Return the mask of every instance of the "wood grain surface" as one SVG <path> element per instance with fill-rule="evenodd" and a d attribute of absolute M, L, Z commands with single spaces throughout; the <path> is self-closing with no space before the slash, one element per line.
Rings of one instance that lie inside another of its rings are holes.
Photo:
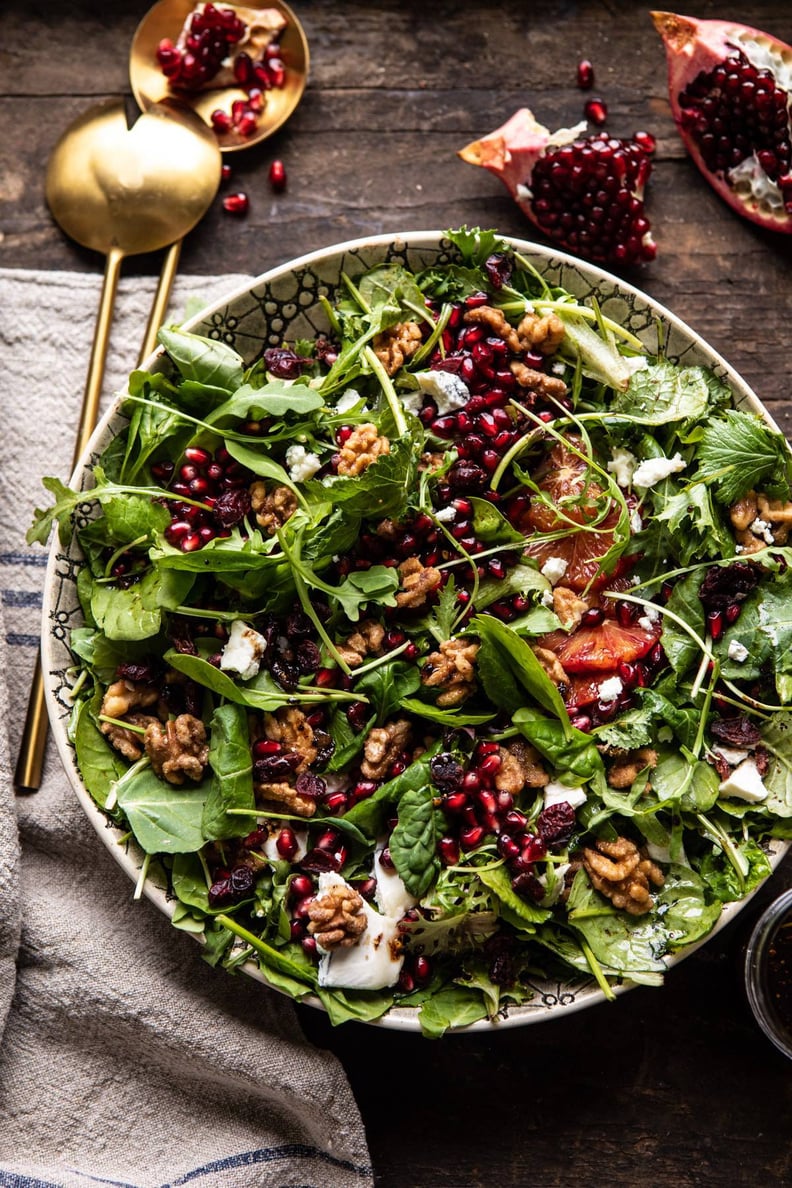
<path fill-rule="evenodd" d="M 787 432 L 792 431 L 792 402 L 788 397 L 792 332 L 792 240 L 740 220 L 718 199 L 686 156 L 668 111 L 664 54 L 645 5 L 623 0 L 489 0 L 293 2 L 312 47 L 312 73 L 303 103 L 284 129 L 269 142 L 234 157 L 232 186 L 250 194 L 250 212 L 244 221 L 227 216 L 218 200 L 184 246 L 183 272 L 258 272 L 338 240 L 371 233 L 475 224 L 531 238 L 531 228 L 494 178 L 459 161 L 456 150 L 526 104 L 549 126 L 580 119 L 584 95 L 575 86 L 576 63 L 590 57 L 615 136 L 646 127 L 659 141 L 647 202 L 660 252 L 655 263 L 623 274 L 682 317 L 742 373 Z M 740 972 L 741 945 L 761 906 L 792 881 L 788 862 L 734 923 L 671 973 L 663 990 L 638 989 L 609 1004 L 539 1025 L 488 1036 L 457 1036 L 433 1044 L 411 1035 L 351 1025 L 334 1032 L 316 1011 L 299 1009 L 308 1037 L 340 1054 L 363 1111 L 380 1188 L 500 1186 L 756 1185 L 792 1184 L 790 1065 L 764 1040 L 745 1007 Z M 127 50 L 146 0 L 53 0 L 48 4 L 2 0 L 0 24 L 0 267 L 101 270 L 101 259 L 67 241 L 48 216 L 42 191 L 46 160 L 61 130 L 91 102 L 128 93 Z M 792 4 L 782 0 L 731 5 L 701 1 L 693 9 L 698 16 L 738 18 L 792 42 Z M 272 194 L 266 168 L 274 157 L 283 158 L 289 177 L 285 194 Z M 157 272 L 160 257 L 139 257 L 124 264 L 127 271 Z"/>

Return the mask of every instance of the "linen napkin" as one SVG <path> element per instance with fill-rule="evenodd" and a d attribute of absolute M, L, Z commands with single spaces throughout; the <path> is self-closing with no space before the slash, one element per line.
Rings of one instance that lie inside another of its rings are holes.
<path fill-rule="evenodd" d="M 204 963 L 196 942 L 175 930 L 150 902 L 132 900 L 133 886 L 108 853 L 78 806 L 50 739 L 41 791 L 14 799 L 10 757 L 16 757 L 38 640 L 45 550 L 24 544 L 34 505 L 47 505 L 41 475 L 68 475 L 100 286 L 97 275 L 0 270 L 0 719 L 0 1188 L 82 1188 L 100 1183 L 137 1188 L 193 1183 L 199 1188 L 308 1188 L 360 1188 L 373 1182 L 361 1119 L 342 1068 L 333 1055 L 307 1045 L 289 1001 L 243 975 L 233 977 Z M 120 286 L 104 389 L 109 399 L 135 364 L 154 285 L 153 279 L 128 278 Z M 209 300 L 242 278 L 189 277 L 178 280 L 171 309 L 177 317 L 189 295 Z"/>

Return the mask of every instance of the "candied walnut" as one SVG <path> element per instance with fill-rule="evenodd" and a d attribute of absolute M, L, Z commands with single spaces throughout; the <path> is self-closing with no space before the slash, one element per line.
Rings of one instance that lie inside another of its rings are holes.
<path fill-rule="evenodd" d="M 756 492 L 751 490 L 728 509 L 731 522 L 734 528 L 739 531 L 747 530 L 751 524 L 758 517 L 758 505 Z"/>
<path fill-rule="evenodd" d="M 442 579 L 440 571 L 434 567 L 425 567 L 417 557 L 410 557 L 399 564 L 399 571 L 401 578 L 401 590 L 396 596 L 396 605 L 401 608 L 410 608 L 422 606 L 430 594 L 439 587 Z"/>
<path fill-rule="evenodd" d="M 125 679 L 114 681 L 108 687 L 103 698 L 100 713 L 107 717 L 121 719 L 133 709 L 150 707 L 159 703 L 160 695 L 157 689 L 150 685 L 139 684 Z"/>
<path fill-rule="evenodd" d="M 367 656 L 371 655 L 376 656 L 382 655 L 385 630 L 383 626 L 375 620 L 364 620 L 359 625 L 357 630 L 342 644 L 337 645 L 338 652 L 351 669 L 359 667 Z"/>
<path fill-rule="evenodd" d="M 424 452 L 421 456 L 418 466 L 419 472 L 428 471 L 433 472 L 442 468 L 446 462 L 445 454 L 440 452 Z"/>
<path fill-rule="evenodd" d="M 404 363 L 412 357 L 421 345 L 422 339 L 421 327 L 415 322 L 399 323 L 376 335 L 373 341 L 373 350 L 389 376 L 394 375 Z"/>
<path fill-rule="evenodd" d="M 204 723 L 199 719 L 186 712 L 163 724 L 158 721 L 150 721 L 144 736 L 145 750 L 157 775 L 174 785 L 182 785 L 187 777 L 196 782 L 201 780 L 208 758 L 208 748 Z"/>
<path fill-rule="evenodd" d="M 509 366 L 520 387 L 530 390 L 540 396 L 555 399 L 561 399 L 567 394 L 567 387 L 563 380 L 536 370 L 519 361 L 513 361 Z"/>
<path fill-rule="evenodd" d="M 766 547 L 766 541 L 761 537 L 754 534 L 750 529 L 735 532 L 735 539 L 742 554 L 751 554 L 760 551 Z"/>
<path fill-rule="evenodd" d="M 495 777 L 496 788 L 500 791 L 506 791 L 516 796 L 525 786 L 532 788 L 543 787 L 549 782 L 549 776 L 542 766 L 540 755 L 532 745 L 525 740 L 517 738 L 509 742 L 505 748 L 500 748 L 501 767 Z"/>
<path fill-rule="evenodd" d="M 366 779 L 380 780 L 385 777 L 390 767 L 405 751 L 409 751 L 411 746 L 411 723 L 406 719 L 398 719 L 384 726 L 372 729 L 366 739 L 364 747 L 364 759 L 361 764 L 361 772 Z"/>
<path fill-rule="evenodd" d="M 296 769 L 296 774 L 306 771 L 316 760 L 317 752 L 314 742 L 314 732 L 304 713 L 296 707 L 282 707 L 273 714 L 264 713 L 264 734 L 267 739 L 281 743 L 285 750 L 293 752 L 300 756 L 300 762 Z"/>
<path fill-rule="evenodd" d="M 641 915 L 652 909 L 652 899 L 650 884 L 658 888 L 664 884 L 664 875 L 658 866 L 628 838 L 621 836 L 612 841 L 601 839 L 596 842 L 596 849 L 588 847 L 583 849 L 583 863 L 593 887 L 612 901 L 615 907 L 632 915 Z"/>
<path fill-rule="evenodd" d="M 532 649 L 537 659 L 551 680 L 557 685 L 563 685 L 568 686 L 570 682 L 569 677 L 555 653 L 549 649 L 538 646 L 533 646 Z"/>
<path fill-rule="evenodd" d="M 297 498 L 287 486 L 276 486 L 268 493 L 266 483 L 262 481 L 256 481 L 250 486 L 251 505 L 258 525 L 266 531 L 268 535 L 274 535 L 281 526 L 293 515 L 297 508 Z"/>
<path fill-rule="evenodd" d="M 124 757 L 133 762 L 141 758 L 144 752 L 144 736 L 137 732 L 109 722 L 100 722 L 101 733 L 105 735 L 112 746 Z M 123 719 L 131 725 L 141 726 L 144 730 L 151 724 L 158 724 L 159 719 L 151 715 L 139 713 L 130 713 Z"/>
<path fill-rule="evenodd" d="M 402 530 L 401 526 L 389 518 L 385 518 L 377 524 L 375 531 L 376 535 L 384 540 L 393 541 L 399 536 Z"/>
<path fill-rule="evenodd" d="M 538 351 L 545 356 L 555 353 L 560 345 L 565 335 L 565 325 L 555 313 L 551 313 L 541 316 L 531 312 L 525 315 L 518 326 L 517 331 L 523 351 L 531 350 Z"/>
<path fill-rule="evenodd" d="M 475 670 L 475 661 L 480 644 L 464 640 L 447 640 L 440 643 L 439 650 L 430 654 L 422 671 L 421 678 L 423 686 L 442 689 L 437 701 L 438 706 L 445 707 L 458 705 L 473 693 L 476 685 Z"/>
<path fill-rule="evenodd" d="M 301 796 L 296 788 L 285 782 L 262 782 L 254 782 L 254 790 L 258 801 L 275 805 L 295 815 L 306 818 L 313 816 L 316 811 L 316 799 Z"/>
<path fill-rule="evenodd" d="M 309 903 L 307 910 L 309 919 L 308 932 L 315 937 L 317 944 L 324 950 L 349 947 L 357 943 L 367 926 L 367 920 L 362 897 L 353 889 L 339 882 Z"/>
<path fill-rule="evenodd" d="M 553 610 L 566 630 L 571 631 L 580 624 L 583 615 L 589 608 L 588 602 L 577 595 L 572 589 L 558 585 L 553 590 Z"/>
<path fill-rule="evenodd" d="M 607 783 L 614 789 L 621 789 L 630 788 L 637 778 L 640 772 L 646 768 L 654 769 L 657 765 L 658 759 L 656 751 L 648 747 L 641 748 L 632 750 L 621 756 L 608 768 Z"/>
<path fill-rule="evenodd" d="M 758 498 L 758 517 L 772 524 L 792 524 L 792 501 L 768 500 L 765 494 L 759 493 Z"/>
<path fill-rule="evenodd" d="M 494 307 L 484 305 L 466 312 L 464 319 L 466 323 L 482 325 L 488 330 L 491 335 L 503 339 L 514 354 L 522 354 L 525 348 L 517 331 L 510 325 L 502 311 Z"/>
<path fill-rule="evenodd" d="M 337 470 L 338 474 L 344 476 L 358 476 L 380 456 L 390 454 L 390 442 L 387 437 L 379 435 L 376 426 L 370 422 L 356 426 L 340 450 Z"/>

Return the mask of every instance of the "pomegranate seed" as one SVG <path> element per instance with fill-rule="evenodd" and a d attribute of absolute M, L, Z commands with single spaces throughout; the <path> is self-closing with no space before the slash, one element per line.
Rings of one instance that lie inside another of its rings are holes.
<path fill-rule="evenodd" d="M 503 825 L 508 829 L 517 832 L 524 832 L 527 822 L 525 815 L 518 810 L 511 810 L 504 818 Z"/>
<path fill-rule="evenodd" d="M 578 714 L 576 715 L 571 715 L 570 718 L 571 725 L 576 729 L 582 732 L 586 733 L 592 729 L 592 720 L 590 716 L 586 714 Z"/>
<path fill-rule="evenodd" d="M 308 915 L 308 910 L 313 898 L 313 888 L 311 888 L 311 893 L 306 898 L 301 898 L 294 903 L 293 910 L 294 919 L 305 920 Z"/>
<path fill-rule="evenodd" d="M 270 185 L 275 192 L 281 192 L 286 188 L 287 178 L 285 167 L 283 161 L 279 159 L 274 159 L 270 165 L 268 175 Z"/>
<path fill-rule="evenodd" d="M 236 126 L 239 136 L 248 137 L 254 133 L 258 125 L 256 114 L 248 108 L 240 118 Z"/>
<path fill-rule="evenodd" d="M 584 113 L 587 119 L 588 119 L 597 126 L 601 126 L 606 122 L 608 113 L 606 103 L 600 98 L 593 98 L 588 100 L 584 106 Z"/>
<path fill-rule="evenodd" d="M 368 901 L 373 901 L 377 887 L 377 880 L 373 876 L 365 879 L 356 880 L 351 884 L 361 897 Z"/>
<path fill-rule="evenodd" d="M 460 813 L 469 805 L 468 794 L 463 791 L 448 793 L 443 803 L 443 807 L 450 813 Z"/>
<path fill-rule="evenodd" d="M 307 929 L 307 922 L 303 919 L 293 919 L 290 924 L 290 939 L 293 941 L 299 941 L 306 935 Z"/>
<path fill-rule="evenodd" d="M 512 861 L 516 859 L 520 856 L 520 847 L 509 834 L 501 833 L 498 838 L 497 844 L 498 852 L 508 861 Z"/>
<path fill-rule="evenodd" d="M 656 139 L 651 133 L 642 130 L 634 133 L 633 140 L 639 144 L 643 150 L 649 154 L 655 153 L 656 145 Z"/>
<path fill-rule="evenodd" d="M 480 763 L 478 769 L 480 775 L 493 776 L 498 773 L 502 765 L 502 761 L 500 755 L 496 752 L 490 752 Z"/>
<path fill-rule="evenodd" d="M 478 791 L 481 785 L 481 782 L 478 774 L 472 770 L 465 773 L 462 782 L 463 788 L 468 792 L 472 793 Z"/>
<path fill-rule="evenodd" d="M 497 742 L 480 741 L 477 745 L 476 750 L 476 756 L 479 758 L 499 753 L 500 748 Z"/>
<path fill-rule="evenodd" d="M 585 90 L 589 90 L 593 86 L 594 80 L 594 72 L 592 63 L 588 59 L 583 59 L 578 63 L 577 70 L 577 84 L 580 89 Z"/>
<path fill-rule="evenodd" d="M 469 826 L 461 830 L 460 835 L 460 841 L 461 847 L 465 850 L 469 850 L 473 849 L 479 845 L 484 837 L 485 831 L 483 827 L 479 825 Z"/>
<path fill-rule="evenodd" d="M 314 679 L 315 684 L 321 688 L 326 688 L 335 687 L 339 675 L 339 671 L 335 669 L 325 668 L 320 668 L 316 673 Z"/>
<path fill-rule="evenodd" d="M 337 815 L 345 811 L 348 805 L 348 797 L 346 792 L 339 790 L 328 794 L 324 799 L 324 804 L 327 811 L 330 815 Z"/>
<path fill-rule="evenodd" d="M 233 66 L 233 72 L 235 80 L 242 86 L 249 84 L 253 76 L 253 62 L 249 55 L 243 51 L 236 56 Z"/>
<path fill-rule="evenodd" d="M 725 613 L 726 620 L 729 625 L 733 624 L 739 618 L 741 611 L 741 606 L 738 604 L 732 604 L 726 608 Z"/>
<path fill-rule="evenodd" d="M 424 985 L 430 980 L 432 972 L 430 959 L 424 955 L 418 955 L 415 959 L 413 967 L 413 972 L 416 982 L 420 985 Z"/>
<path fill-rule="evenodd" d="M 306 954 L 312 957 L 317 955 L 317 942 L 313 936 L 306 936 L 301 940 L 301 945 Z"/>
<path fill-rule="evenodd" d="M 235 193 L 228 195 L 223 199 L 223 207 L 226 212 L 238 216 L 242 216 L 246 215 L 249 207 L 249 200 L 246 193 L 240 191 Z"/>
<path fill-rule="evenodd" d="M 396 870 L 390 851 L 389 847 L 385 847 L 381 852 L 378 859 L 380 865 L 381 865 L 386 869 L 392 871 Z"/>
<path fill-rule="evenodd" d="M 289 861 L 293 859 L 297 852 L 298 848 L 298 843 L 297 838 L 293 830 L 288 827 L 284 827 L 279 833 L 276 840 L 276 848 L 281 857 Z"/>
<path fill-rule="evenodd" d="M 401 969 L 397 984 L 397 988 L 400 993 L 407 994 L 411 993 L 415 988 L 415 982 L 411 973 L 405 969 Z"/>
<path fill-rule="evenodd" d="M 604 622 L 605 616 L 604 611 L 600 608 L 591 608 L 584 612 L 581 619 L 581 626 L 587 628 L 592 628 L 600 626 Z"/>
<path fill-rule="evenodd" d="M 212 126 L 216 131 L 222 134 L 230 132 L 232 125 L 231 117 L 223 110 L 219 108 L 212 111 L 210 118 Z M 228 176 L 230 176 L 230 167 L 222 167 L 228 169 Z M 223 180 L 227 180 L 224 176 Z"/>
<path fill-rule="evenodd" d="M 183 536 L 179 543 L 180 551 L 187 552 L 195 551 L 201 547 L 202 541 L 199 533 L 191 533 L 188 535 Z"/>
<path fill-rule="evenodd" d="M 707 626 L 713 642 L 717 642 L 723 634 L 725 623 L 725 617 L 722 611 L 717 610 L 707 612 L 706 618 Z"/>
<path fill-rule="evenodd" d="M 438 849 L 441 859 L 446 866 L 456 865 L 459 861 L 460 857 L 460 851 L 459 844 L 456 839 L 448 837 L 442 837 L 438 843 Z"/>
<path fill-rule="evenodd" d="M 273 740 L 263 739 L 259 739 L 254 742 L 252 749 L 254 757 L 263 757 L 281 753 L 283 749 L 282 743 Z"/>
<path fill-rule="evenodd" d="M 340 836 L 337 830 L 329 828 L 323 831 L 316 842 L 316 848 L 332 854 L 336 849 L 340 840 Z"/>

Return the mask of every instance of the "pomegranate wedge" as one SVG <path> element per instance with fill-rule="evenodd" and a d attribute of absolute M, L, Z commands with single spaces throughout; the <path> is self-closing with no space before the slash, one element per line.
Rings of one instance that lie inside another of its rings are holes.
<path fill-rule="evenodd" d="M 529 108 L 518 110 L 501 128 L 461 149 L 458 155 L 466 162 L 486 168 L 501 179 L 527 217 L 556 245 L 594 261 L 615 264 L 632 264 L 653 260 L 657 252 L 643 204 L 644 188 L 651 171 L 652 138 L 641 132 L 628 141 L 600 133 L 585 137 L 585 123 L 552 133 L 536 120 Z"/>
<path fill-rule="evenodd" d="M 669 71 L 669 94 L 673 116 L 688 151 L 705 178 L 728 204 L 747 219 L 776 231 L 792 233 L 792 131 L 789 108 L 792 85 L 792 47 L 752 27 L 729 21 L 697 19 L 665 12 L 653 12 L 653 21 L 665 44 Z"/>

